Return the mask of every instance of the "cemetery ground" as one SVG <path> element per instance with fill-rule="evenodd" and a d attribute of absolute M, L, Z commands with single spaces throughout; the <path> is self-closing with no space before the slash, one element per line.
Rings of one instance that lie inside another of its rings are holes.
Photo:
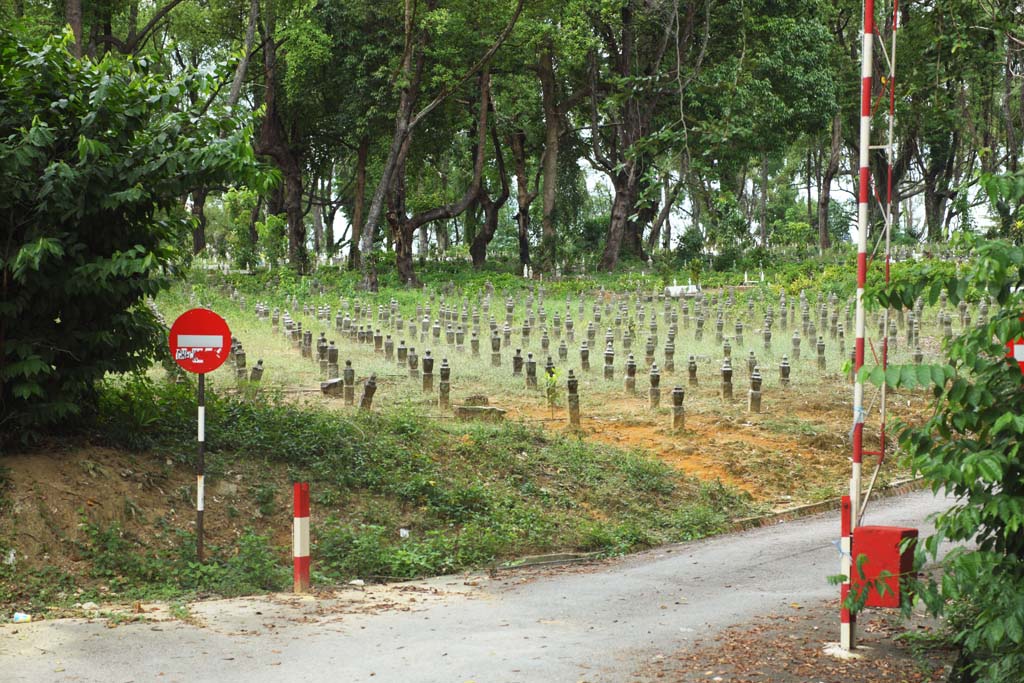
<path fill-rule="evenodd" d="M 494 359 L 484 287 L 457 292 L 393 290 L 371 297 L 308 286 L 301 294 L 210 277 L 162 296 L 155 304 L 168 323 L 191 306 L 204 305 L 225 316 L 241 348 L 207 380 L 207 564 L 196 563 L 194 530 L 195 384 L 165 382 L 165 369 L 155 365 L 148 378 L 112 379 L 101 391 L 99 427 L 85 438 L 59 439 L 3 460 L 0 543 L 8 561 L 0 565 L 0 604 L 42 617 L 82 613 L 83 605 L 166 600 L 171 614 L 187 615 L 191 600 L 280 590 L 288 584 L 292 481 L 312 482 L 314 583 L 322 588 L 359 579 L 371 584 L 484 568 L 499 572 L 522 557 L 569 553 L 600 557 L 720 533 L 754 518 L 832 501 L 845 490 L 849 469 L 850 389 L 847 359 L 853 342 L 833 335 L 845 301 L 810 297 L 810 331 L 792 292 L 771 340 L 765 338 L 760 317 L 781 304 L 773 290 L 708 291 L 699 333 L 696 301 L 666 300 L 644 293 L 558 290 L 544 298 L 538 287 L 488 297 L 501 348 Z M 308 338 L 285 331 L 286 319 L 335 344 L 338 366 L 326 372 L 342 379 L 345 361 L 352 361 L 352 403 L 359 404 L 366 379 L 377 383 L 369 411 L 321 391 L 325 370 Z M 891 338 L 894 362 L 909 362 L 915 347 L 938 353 L 942 317 L 928 310 L 910 347 L 913 322 Z M 497 422 L 463 421 L 439 405 L 441 359 L 449 361 L 451 406 L 487 404 L 505 417 Z M 912 422 L 929 410 L 929 397 L 914 390 L 890 394 L 890 414 Z M 748 409 L 751 354 L 762 376 L 760 413 Z M 894 457 L 880 470 L 876 492 L 908 476 Z M 372 333 L 357 339 L 358 325 L 391 335 L 392 359 L 376 348 Z M 579 385 L 580 425 L 570 425 L 569 370 Z M 684 426 L 673 426 L 672 389 L 684 387 Z M 723 398 L 722 364 L 731 354 L 732 398 Z M 417 367 L 396 363 L 401 344 L 419 354 Z M 425 389 L 422 360 L 429 349 L 434 362 L 432 387 Z M 652 407 L 650 361 L 659 365 L 660 395 Z M 624 388 L 628 353 L 636 357 L 635 389 Z M 613 347 L 611 378 L 604 375 L 606 334 Z M 715 331 L 716 306 L 725 305 L 727 329 Z M 665 344 L 674 324 L 675 355 L 670 364 Z M 523 348 L 523 368 L 513 372 L 513 349 Z M 588 340 L 590 370 L 583 368 L 581 341 Z M 791 368 L 785 387 L 779 367 L 785 354 Z M 820 355 L 814 343 L 816 323 L 826 346 Z M 531 353 L 538 382 L 528 387 Z M 690 381 L 689 356 L 697 365 L 697 384 Z M 264 377 L 249 380 L 259 358 Z M 472 330 L 478 331 L 479 355 L 472 351 Z M 878 449 L 877 437 L 869 435 L 866 450 Z M 800 354 L 791 337 L 803 331 Z M 114 621 L 146 617 L 120 613 Z M 635 335 L 628 351 L 623 333 Z M 543 370 L 550 354 L 554 371 Z"/>

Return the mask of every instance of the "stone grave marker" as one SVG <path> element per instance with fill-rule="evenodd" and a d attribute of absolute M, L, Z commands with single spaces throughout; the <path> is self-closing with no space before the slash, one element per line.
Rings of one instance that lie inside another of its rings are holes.
<path fill-rule="evenodd" d="M 723 399 L 727 401 L 732 400 L 733 396 L 733 385 L 732 380 L 733 370 L 731 366 L 730 360 L 727 356 L 723 361 L 723 364 L 720 371 L 721 375 L 721 395 Z"/>
<path fill-rule="evenodd" d="M 672 427 L 674 431 L 679 432 L 685 428 L 685 414 L 684 401 L 685 393 L 683 387 L 676 385 L 671 392 L 672 406 Z"/>

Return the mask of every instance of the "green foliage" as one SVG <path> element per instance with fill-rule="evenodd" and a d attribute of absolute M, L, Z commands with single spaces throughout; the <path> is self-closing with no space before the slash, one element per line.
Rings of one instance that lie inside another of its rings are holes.
<path fill-rule="evenodd" d="M 247 116 L 201 115 L 191 104 L 187 93 L 200 93 L 203 101 L 217 84 L 209 73 L 187 73 L 173 78 L 151 73 L 145 60 L 125 61 L 110 57 L 97 62 L 75 59 L 68 53 L 66 38 L 37 43 L 22 42 L 15 31 L 0 32 L 0 172 L 4 179 L 0 202 L 4 234 L 0 251 L 0 418 L 2 441 L 30 439 L 36 430 L 60 425 L 95 406 L 93 383 L 107 373 L 145 368 L 164 339 L 162 329 L 142 301 L 170 285 L 186 252 L 182 247 L 191 223 L 180 201 L 191 188 L 250 177 L 254 168 Z"/>
<path fill-rule="evenodd" d="M 1019 171 L 1014 173 L 1000 174 L 983 173 L 980 180 L 982 188 L 986 193 L 998 220 L 990 232 L 994 235 L 1009 239 L 1018 245 L 1024 244 L 1024 172 Z"/>
<path fill-rule="evenodd" d="M 314 527 L 318 571 L 325 580 L 408 578 L 477 567 L 516 555 L 578 548 L 618 553 L 658 543 L 695 538 L 723 529 L 731 519 L 751 512 L 750 499 L 721 485 L 699 485 L 646 455 L 549 435 L 517 424 L 472 424 L 443 427 L 416 412 L 401 410 L 339 416 L 336 412 L 299 406 L 271 397 L 225 396 L 207 388 L 207 464 L 244 454 L 247 459 L 285 464 L 293 476 L 309 481 L 329 519 Z M 176 449 L 194 437 L 194 398 L 191 386 L 139 382 L 109 382 L 102 389 L 100 432 L 114 445 L 140 444 L 132 430 L 119 427 L 139 411 L 129 405 L 134 401 L 156 405 L 163 418 L 145 433 L 145 445 L 158 450 Z M 233 565 L 216 559 L 214 568 L 194 564 L 187 537 L 179 541 L 179 555 L 161 558 L 156 570 L 144 557 L 112 565 L 104 549 L 121 551 L 129 541 L 119 528 L 98 530 L 90 544 L 103 559 L 103 571 L 167 586 L 167 563 L 184 575 L 176 587 L 224 592 L 221 574 Z M 273 511 L 274 486 L 254 483 L 251 493 L 265 514 Z M 401 537 L 399 528 L 409 528 L 408 538 Z"/>
<path fill-rule="evenodd" d="M 254 268 L 259 264 L 260 256 L 259 228 L 257 223 L 256 243 L 250 230 L 252 213 L 258 202 L 258 194 L 252 190 L 232 188 L 222 196 L 222 206 L 223 226 L 219 225 L 215 218 L 218 213 L 212 212 L 209 205 L 206 212 L 208 220 L 207 235 L 208 241 L 215 245 L 223 244 L 222 255 L 229 254 L 235 267 L 242 269 Z M 281 247 L 279 241 L 275 242 L 276 256 L 280 258 Z"/>
<path fill-rule="evenodd" d="M 145 547 L 117 523 L 104 527 L 83 518 L 80 527 L 85 538 L 77 543 L 79 554 L 90 563 L 93 578 L 100 579 L 111 591 L 128 595 L 139 595 L 197 593 L 214 593 L 225 597 L 283 589 L 288 582 L 289 572 L 278 549 L 271 547 L 269 538 L 248 530 L 240 536 L 235 547 L 231 549 L 208 545 L 208 559 L 203 563 L 196 562 L 194 534 L 178 533 L 170 553 Z"/>
<path fill-rule="evenodd" d="M 48 607 L 67 599 L 74 589 L 75 582 L 74 577 L 59 568 L 51 566 L 32 571 L 22 571 L 17 564 L 9 565 L 0 561 L 0 605 L 11 606 L 35 615 L 45 612 Z M 8 549 L 0 540 L 0 551 L 6 556 Z"/>
<path fill-rule="evenodd" d="M 284 264 L 288 251 L 287 222 L 280 216 L 271 214 L 267 216 L 264 221 L 257 222 L 256 227 L 259 238 L 259 244 L 265 259 L 270 268 L 275 268 Z"/>
<path fill-rule="evenodd" d="M 921 426 L 903 428 L 898 438 L 916 470 L 937 490 L 944 489 L 958 501 L 936 519 L 936 534 L 919 545 L 919 560 L 938 557 L 940 541 L 973 542 L 975 549 L 958 547 L 945 556 L 943 578 L 922 583 L 916 590 L 930 610 L 940 615 L 951 601 L 970 604 L 973 616 L 961 623 L 953 638 L 962 650 L 960 664 L 965 680 L 1000 682 L 1016 678 L 1024 663 L 1024 516 L 1024 377 L 1006 350 L 1008 341 L 1024 338 L 1024 325 L 1020 320 L 1024 299 L 1018 290 L 1024 283 L 1024 249 L 1004 242 L 976 242 L 976 258 L 961 275 L 913 284 L 897 283 L 875 294 L 874 300 L 898 306 L 923 295 L 933 302 L 944 289 L 954 304 L 974 289 L 997 300 L 1003 308 L 985 324 L 969 329 L 947 346 L 949 364 L 914 368 L 892 366 L 885 372 L 872 371 L 871 380 L 897 387 L 932 386 L 937 399 L 935 414 Z"/>

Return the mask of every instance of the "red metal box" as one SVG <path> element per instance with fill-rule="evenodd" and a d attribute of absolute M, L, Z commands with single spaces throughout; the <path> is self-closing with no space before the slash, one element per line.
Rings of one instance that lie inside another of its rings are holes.
<path fill-rule="evenodd" d="M 864 526 L 854 529 L 852 547 L 853 564 L 851 582 L 853 589 L 859 592 L 864 584 L 868 584 L 867 607 L 899 607 L 901 603 L 901 594 L 899 580 L 901 576 L 909 575 L 913 569 L 914 545 L 918 536 L 918 530 L 913 528 L 881 526 Z M 887 587 L 883 596 L 872 584 L 879 579 L 882 571 L 887 571 L 890 575 L 882 581 Z M 862 580 L 857 568 L 859 555 L 863 555 L 867 558 L 861 566 L 864 577 Z M 901 552 L 904 540 L 909 538 L 914 540 Z"/>

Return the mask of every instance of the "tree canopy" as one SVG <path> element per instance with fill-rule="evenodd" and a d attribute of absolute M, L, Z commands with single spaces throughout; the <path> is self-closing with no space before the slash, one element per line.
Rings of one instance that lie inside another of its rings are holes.
<path fill-rule="evenodd" d="M 181 201 L 196 186 L 223 187 L 255 177 L 256 165 L 250 141 L 253 120 L 247 114 L 220 109 L 214 102 L 218 79 L 216 73 L 188 72 L 168 79 L 144 58 L 81 60 L 71 55 L 71 37 L 23 42 L 8 32 L 0 33 L 0 211 L 4 237 L 0 251 L 0 404 L 4 436 L 23 437 L 31 427 L 60 424 L 89 408 L 94 382 L 106 373 L 148 367 L 164 333 L 143 300 L 169 285 L 189 253 L 185 237 L 193 224 Z"/>

